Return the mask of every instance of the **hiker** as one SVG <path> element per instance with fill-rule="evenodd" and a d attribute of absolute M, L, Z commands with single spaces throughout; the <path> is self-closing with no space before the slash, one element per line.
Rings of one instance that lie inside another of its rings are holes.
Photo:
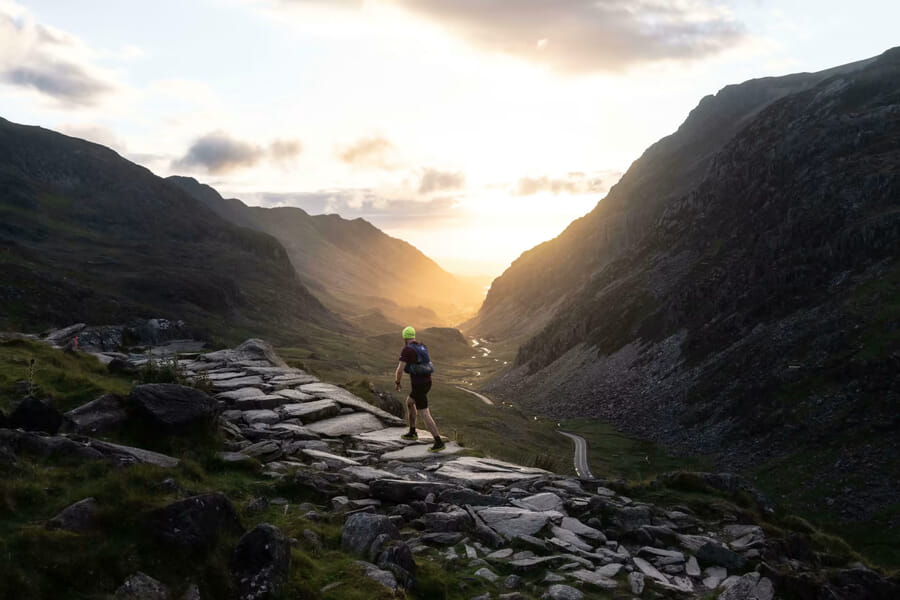
<path fill-rule="evenodd" d="M 425 345 L 415 341 L 416 333 L 413 327 L 408 326 L 401 331 L 405 344 L 401 353 L 395 375 L 395 384 L 397 391 L 401 391 L 401 380 L 404 372 L 410 374 L 411 391 L 407 399 L 407 405 L 409 428 L 409 432 L 401 436 L 405 440 L 418 440 L 416 429 L 417 414 L 421 414 L 426 426 L 434 438 L 434 444 L 429 448 L 429 452 L 438 452 L 444 449 L 445 445 L 439 434 L 437 427 L 428 407 L 428 400 L 427 395 L 432 385 L 431 374 L 433 368 Z"/>

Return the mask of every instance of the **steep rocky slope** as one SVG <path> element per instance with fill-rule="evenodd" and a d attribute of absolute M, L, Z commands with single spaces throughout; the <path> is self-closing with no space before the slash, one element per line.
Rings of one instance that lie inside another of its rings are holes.
<path fill-rule="evenodd" d="M 653 217 L 641 217 L 642 198 L 635 198 L 633 211 L 626 206 L 622 219 L 645 218 L 645 232 L 626 247 L 596 259 L 599 265 L 554 313 L 543 330 L 520 347 L 515 370 L 497 384 L 496 389 L 546 413 L 597 417 L 690 452 L 711 453 L 730 466 L 753 470 L 796 503 L 839 520 L 864 521 L 874 518 L 893 531 L 900 530 L 896 509 L 900 420 L 895 409 L 900 398 L 900 160 L 900 50 L 894 49 L 856 69 L 831 75 L 816 85 L 774 101 L 745 122 L 708 161 L 703 177 L 685 190 L 676 183 Z M 774 460 L 793 471 L 790 479 L 768 471 Z M 607 238 L 605 227 L 586 228 L 586 237 Z"/>
<path fill-rule="evenodd" d="M 0 581 L 0 596 L 25 598 L 100 597 L 156 599 L 380 598 L 546 600 L 625 598 L 752 600 L 886 600 L 900 594 L 900 581 L 859 564 L 852 552 L 794 519 L 774 516 L 748 494 L 739 479 L 725 474 L 675 472 L 644 486 L 572 478 L 489 458 L 460 455 L 463 449 L 453 441 L 440 454 L 429 454 L 426 444 L 401 440 L 402 421 L 338 387 L 317 381 L 304 371 L 286 366 L 269 345 L 257 338 L 232 349 L 197 355 L 182 363 L 185 375 L 215 393 L 214 398 L 195 388 L 172 384 L 139 384 L 125 396 L 107 394 L 57 417 L 55 427 L 16 429 L 25 405 L 53 415 L 53 408 L 34 399 L 23 400 L 10 416 L 10 429 L 0 422 L 0 512 L 7 522 L 0 543 L 8 572 Z M 120 443 L 120 435 L 142 425 L 143 442 L 176 450 L 172 455 Z M 221 436 L 201 443 L 196 434 L 216 426 Z M 143 355 L 127 358 L 132 367 L 142 369 Z"/>
<path fill-rule="evenodd" d="M 378 309 L 386 318 L 399 322 L 415 321 L 420 326 L 453 324 L 473 313 L 482 299 L 482 291 L 476 283 L 454 277 L 410 244 L 389 236 L 363 219 L 346 220 L 336 214 L 311 216 L 301 209 L 292 207 L 265 208 L 248 206 L 237 199 L 225 199 L 214 189 L 191 178 L 174 176 L 167 179 L 203 202 L 226 220 L 271 234 L 283 244 L 301 279 L 329 308 L 350 317 Z"/>
<path fill-rule="evenodd" d="M 188 321 L 193 327 L 211 332 L 266 331 L 283 338 L 310 325 L 339 326 L 339 322 L 299 281 L 283 247 L 273 237 L 230 224 L 183 191 L 102 146 L 36 127 L 22 126 L 0 119 L 0 314 L 0 328 L 39 328 L 76 322 L 122 322 L 132 318 L 161 316 Z"/>
<path fill-rule="evenodd" d="M 667 204 L 684 194 L 702 179 L 716 153 L 763 109 L 780 98 L 809 88 L 835 74 L 857 70 L 869 61 L 862 61 L 822 72 L 763 78 L 725 87 L 717 95 L 704 97 L 676 132 L 649 147 L 590 213 L 575 221 L 559 236 L 524 253 L 494 282 L 477 316 L 463 325 L 462 329 L 497 338 L 522 338 L 536 334 L 559 312 L 573 291 L 582 287 L 598 272 L 624 253 L 635 247 L 650 232 Z"/>

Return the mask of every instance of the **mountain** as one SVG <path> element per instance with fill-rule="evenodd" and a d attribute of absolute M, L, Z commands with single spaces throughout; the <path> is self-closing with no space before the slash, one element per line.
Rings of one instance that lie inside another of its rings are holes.
<path fill-rule="evenodd" d="M 37 127 L 23 126 L 0 119 L 0 304 L 0 328 L 33 330 L 81 321 L 92 323 L 120 323 L 136 317 L 164 317 L 184 320 L 200 333 L 228 332 L 226 338 L 264 331 L 283 341 L 311 326 L 347 327 L 307 290 L 298 278 L 283 247 L 272 236 L 228 223 L 185 192 L 105 147 Z"/>
<path fill-rule="evenodd" d="M 530 334 L 519 350 L 514 368 L 494 384 L 494 391 L 545 414 L 596 417 L 687 452 L 713 455 L 721 464 L 752 473 L 785 499 L 836 522 L 869 522 L 896 533 L 900 438 L 900 240 L 900 49 L 893 49 L 877 58 L 821 73 L 751 81 L 704 99 L 678 131 L 650 148 L 597 207 L 556 239 L 527 252 L 494 284 L 475 323 L 478 334 L 514 336 L 519 325 Z"/>
<path fill-rule="evenodd" d="M 524 253 L 493 283 L 476 317 L 464 324 L 463 329 L 499 339 L 526 339 L 544 328 L 565 304 L 573 289 L 579 289 L 620 255 L 631 250 L 652 230 L 665 207 L 691 189 L 702 179 L 717 152 L 762 110 L 779 99 L 812 87 L 830 77 L 861 68 L 867 60 L 821 72 L 763 78 L 725 87 L 717 95 L 704 97 L 676 132 L 649 147 L 590 213 L 572 223 L 559 236 Z"/>
<path fill-rule="evenodd" d="M 347 220 L 337 215 L 310 215 L 301 209 L 292 207 L 265 208 L 248 206 L 237 199 L 225 199 L 214 189 L 191 178 L 174 176 L 167 179 L 204 203 L 221 216 L 233 223 L 270 234 L 282 243 L 303 282 L 331 309 L 350 318 L 377 310 L 387 319 L 399 323 L 413 322 L 420 326 L 457 323 L 474 312 L 483 298 L 483 291 L 476 282 L 453 276 L 407 242 L 391 237 L 361 218 Z"/>

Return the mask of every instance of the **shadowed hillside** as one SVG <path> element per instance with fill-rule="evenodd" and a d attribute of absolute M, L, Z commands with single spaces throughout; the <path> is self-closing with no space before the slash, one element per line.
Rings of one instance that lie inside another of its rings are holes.
<path fill-rule="evenodd" d="M 191 196 L 105 147 L 36 127 L 22 126 L 0 119 L 0 303 L 0 328 L 32 330 L 78 322 L 119 323 L 135 317 L 164 317 L 184 320 L 198 330 L 230 337 L 265 331 L 280 339 L 288 339 L 313 325 L 340 327 L 340 322 L 300 283 L 282 246 L 271 236 L 229 224 Z"/>

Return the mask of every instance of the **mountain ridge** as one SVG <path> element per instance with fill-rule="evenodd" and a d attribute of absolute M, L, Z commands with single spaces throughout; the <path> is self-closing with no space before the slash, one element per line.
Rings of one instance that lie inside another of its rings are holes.
<path fill-rule="evenodd" d="M 215 189 L 192 178 L 173 176 L 167 179 L 195 196 L 220 215 L 234 223 L 269 233 L 284 245 L 301 279 L 331 309 L 347 316 L 378 310 L 395 321 L 414 321 L 424 325 L 450 324 L 464 318 L 470 305 L 473 310 L 482 297 L 479 289 L 442 269 L 437 263 L 406 241 L 390 236 L 362 218 L 348 220 L 335 214 L 311 215 L 298 207 L 277 207 L 269 208 L 249 206 L 239 199 L 225 199 Z M 421 307 L 432 309 L 432 315 Z"/>

